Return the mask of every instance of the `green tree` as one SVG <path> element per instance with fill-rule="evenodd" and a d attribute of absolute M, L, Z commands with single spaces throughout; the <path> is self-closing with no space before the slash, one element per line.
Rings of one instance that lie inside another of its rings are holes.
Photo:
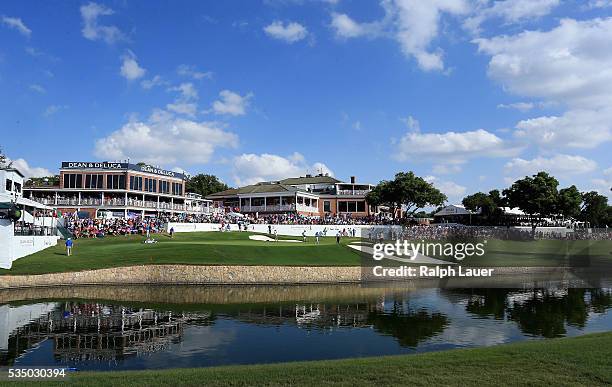
<path fill-rule="evenodd" d="M 198 174 L 189 178 L 186 182 L 186 191 L 201 194 L 199 195 L 205 196 L 222 191 L 229 189 L 228 185 L 220 181 L 216 176 L 207 174 Z"/>
<path fill-rule="evenodd" d="M 25 183 L 26 186 L 36 187 L 41 186 L 59 186 L 59 184 L 60 180 L 59 175 L 52 175 L 54 176 L 38 177 L 32 177 L 28 179 Z"/>
<path fill-rule="evenodd" d="M 583 206 L 579 217 L 581 221 L 589 222 L 591 226 L 605 226 L 609 221 L 608 217 L 610 212 L 608 204 L 608 200 L 606 196 L 601 195 L 594 191 L 582 193 Z"/>
<path fill-rule="evenodd" d="M 494 200 L 487 194 L 480 192 L 470 195 L 466 196 L 462 201 L 462 203 L 465 207 L 467 209 L 474 212 L 479 212 L 482 216 L 487 217 L 494 213 L 498 207 Z"/>
<path fill-rule="evenodd" d="M 10 168 L 12 165 L 12 161 L 9 161 L 8 157 L 3 153 L 2 148 L 0 148 L 0 168 L 4 168 L 6 167 Z"/>
<path fill-rule="evenodd" d="M 411 171 L 409 172 L 401 172 L 396 174 L 394 180 L 388 181 L 381 181 L 366 197 L 368 203 L 375 205 L 387 205 L 391 207 L 395 217 L 395 209 L 404 206 L 407 215 L 412 216 L 418 210 L 427 206 L 437 206 L 442 205 L 448 198 L 431 183 L 416 175 Z"/>
<path fill-rule="evenodd" d="M 530 216 L 532 226 L 535 225 L 535 217 L 536 213 L 540 218 L 552 214 L 555 210 L 556 205 L 558 201 L 558 193 L 557 188 L 559 183 L 554 177 L 545 172 L 540 172 L 535 175 L 526 177 L 516 181 L 509 188 L 504 190 L 503 193 L 507 200 L 510 207 L 517 207 Z"/>
<path fill-rule="evenodd" d="M 557 208 L 558 213 L 559 213 L 566 217 L 570 217 L 575 218 L 579 215 L 581 210 L 582 196 L 581 194 L 575 185 L 571 185 L 573 186 L 559 190 Z"/>

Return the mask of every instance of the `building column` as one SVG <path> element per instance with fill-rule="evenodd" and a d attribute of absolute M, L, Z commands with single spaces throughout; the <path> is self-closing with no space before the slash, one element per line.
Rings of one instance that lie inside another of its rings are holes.
<path fill-rule="evenodd" d="M 81 192 L 78 192 L 78 203 L 77 203 L 80 207 L 81 201 Z"/>
<path fill-rule="evenodd" d="M 128 194 L 126 191 L 125 195 L 125 199 L 124 197 L 126 207 L 128 204 Z"/>
<path fill-rule="evenodd" d="M 101 192 L 101 205 L 104 205 L 104 192 Z"/>
<path fill-rule="evenodd" d="M 57 205 L 58 203 L 58 195 L 57 190 L 54 195 L 54 205 Z"/>
<path fill-rule="evenodd" d="M 157 199 L 157 209 L 159 209 L 160 205 L 160 197 L 158 194 Z"/>
<path fill-rule="evenodd" d="M 267 199 L 268 198 L 264 197 L 264 211 L 268 210 L 267 209 Z"/>

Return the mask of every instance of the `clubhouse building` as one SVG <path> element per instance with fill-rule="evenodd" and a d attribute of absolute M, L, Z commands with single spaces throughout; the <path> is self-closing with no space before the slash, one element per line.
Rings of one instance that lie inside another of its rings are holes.
<path fill-rule="evenodd" d="M 59 175 L 59 185 L 23 186 L 23 196 L 33 201 L 56 208 L 62 212 L 78 212 L 87 217 L 127 217 L 131 215 L 146 216 L 154 216 L 161 213 L 174 214 L 182 213 L 193 214 L 203 214 L 209 211 L 211 202 L 196 194 L 185 192 L 186 175 L 145 164 L 134 164 L 122 162 L 76 162 L 68 161 L 62 163 Z"/>
<path fill-rule="evenodd" d="M 368 192 L 374 187 L 370 184 L 358 184 L 354 176 L 350 178 L 350 182 L 346 183 L 326 174 L 318 174 L 284 179 L 276 181 L 266 181 L 220 192 L 207 196 L 216 208 L 223 208 L 242 213 L 254 214 L 295 213 L 308 216 L 348 216 L 361 217 L 376 213 L 377 209 L 367 203 L 365 197 Z"/>

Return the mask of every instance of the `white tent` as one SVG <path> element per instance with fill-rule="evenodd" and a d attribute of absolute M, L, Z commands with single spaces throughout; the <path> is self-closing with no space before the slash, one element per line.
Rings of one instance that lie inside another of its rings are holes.
<path fill-rule="evenodd" d="M 453 205 L 449 205 L 441 209 L 441 210 L 434 214 L 434 216 L 443 216 L 464 215 L 473 215 L 477 213 L 468 210 L 462 205 L 455 204 Z"/>

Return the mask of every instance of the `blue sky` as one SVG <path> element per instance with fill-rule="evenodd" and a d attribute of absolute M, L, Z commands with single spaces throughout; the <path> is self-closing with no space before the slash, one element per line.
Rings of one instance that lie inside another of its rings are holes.
<path fill-rule="evenodd" d="M 594 189 L 607 194 L 612 183 L 612 162 L 609 152 L 612 135 L 612 1 L 504 0 L 390 0 L 382 1 L 266 0 L 262 1 L 122 1 L 94 2 L 4 1 L 0 6 L 0 123 L 3 151 L 30 176 L 56 172 L 62 160 L 119 160 L 144 161 L 170 169 L 214 173 L 232 186 L 324 170 L 344 180 L 355 174 L 359 181 L 375 183 L 409 169 L 427 178 L 448 194 L 451 203 L 472 192 L 506 187 L 513 179 L 545 169 L 553 173 L 564 185 L 577 184 L 582 191 Z"/>

